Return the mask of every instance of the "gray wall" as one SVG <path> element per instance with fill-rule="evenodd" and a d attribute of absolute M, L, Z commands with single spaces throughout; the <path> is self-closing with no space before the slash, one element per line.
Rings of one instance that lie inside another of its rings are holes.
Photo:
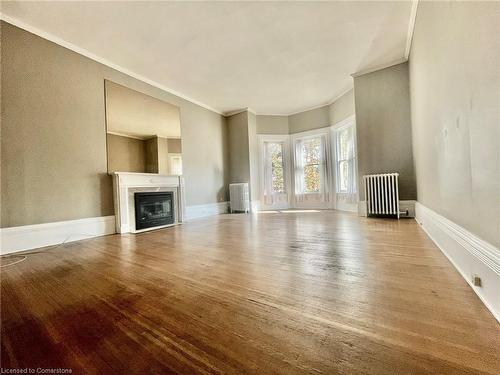
<path fill-rule="evenodd" d="M 227 117 L 228 140 L 230 157 L 229 164 L 229 183 L 241 183 L 246 182 L 250 183 L 250 164 L 249 145 L 248 122 L 248 116 L 249 112 L 246 111 Z"/>
<path fill-rule="evenodd" d="M 412 108 L 413 140 L 418 189 L 418 201 L 424 205 L 460 225 L 496 246 L 500 247 L 500 126 L 499 122 L 500 108 L 500 3 L 462 2 L 432 3 L 420 2 L 418 12 L 410 57 L 410 80 Z"/>
<path fill-rule="evenodd" d="M 230 161 L 229 166 L 229 183 L 234 183 L 249 182 L 250 196 L 251 201 L 258 201 L 260 189 L 259 180 L 259 157 L 257 133 L 257 117 L 253 112 L 245 111 L 240 113 L 227 117 L 228 136 L 229 144 Z"/>
<path fill-rule="evenodd" d="M 411 126 L 408 69 L 408 64 L 404 63 L 354 78 L 358 163 L 358 186 L 362 186 L 362 176 L 367 174 L 395 172 L 400 173 L 399 182 L 400 200 L 416 200 L 416 185 L 412 154 Z M 359 189 L 360 200 L 364 200 L 364 189 Z"/>
<path fill-rule="evenodd" d="M 6 23 L 1 22 L 2 66 L 2 94 L 1 185 L 2 227 L 6 227 L 108 215 L 113 214 L 112 190 L 111 178 L 107 174 L 105 119 L 104 104 L 104 78 L 171 103 L 180 107 L 183 156 L 183 167 L 185 172 L 187 205 L 214 203 L 226 200 L 227 167 L 228 163 L 226 126 L 224 117 L 169 93 L 149 85 Z"/>
<path fill-rule="evenodd" d="M 314 129 L 325 127 L 332 125 L 330 122 L 329 112 L 330 110 L 328 105 L 311 110 L 299 113 L 289 116 L 289 133 L 291 134 L 309 130 Z"/>
<path fill-rule="evenodd" d="M 132 172 L 146 172 L 145 141 L 138 139 L 111 134 L 107 134 L 107 139 L 108 171 L 111 172 L 119 171 Z"/>
<path fill-rule="evenodd" d="M 288 116 L 263 115 L 257 115 L 257 134 L 289 134 Z"/>
<path fill-rule="evenodd" d="M 260 189 L 259 166 L 259 148 L 257 136 L 257 116 L 249 111 L 248 113 L 248 126 L 249 148 L 250 176 L 250 197 L 252 201 L 258 201 L 260 198 Z"/>
<path fill-rule="evenodd" d="M 333 125 L 351 116 L 355 113 L 355 109 L 354 90 L 350 90 L 347 92 L 330 105 L 329 106 L 329 114 L 330 124 Z"/>
<path fill-rule="evenodd" d="M 349 90 L 331 104 L 327 105 L 311 110 L 295 114 L 288 117 L 289 127 L 289 133 L 292 134 L 310 130 L 317 129 L 333 125 L 355 114 L 354 94 L 354 90 Z"/>

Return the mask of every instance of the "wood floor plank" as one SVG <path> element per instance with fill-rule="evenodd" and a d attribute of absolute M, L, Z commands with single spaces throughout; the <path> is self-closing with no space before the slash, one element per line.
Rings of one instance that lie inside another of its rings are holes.
<path fill-rule="evenodd" d="M 496 374 L 500 372 L 500 326 L 450 263 L 413 220 L 368 219 L 335 211 L 267 213 L 255 215 L 225 215 L 192 221 L 176 227 L 135 235 L 115 235 L 76 242 L 30 252 L 26 261 L 2 269 L 1 280 L 1 353 L 2 367 L 48 367 L 71 368 L 74 373 L 207 373 L 366 374 Z"/>

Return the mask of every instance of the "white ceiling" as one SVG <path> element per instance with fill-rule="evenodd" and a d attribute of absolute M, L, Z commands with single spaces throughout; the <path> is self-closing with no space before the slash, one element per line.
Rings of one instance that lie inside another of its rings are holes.
<path fill-rule="evenodd" d="M 411 1 L 367 2 L 139 2 L 2 2 L 2 12 L 5 19 L 59 38 L 103 60 L 119 66 L 179 95 L 222 113 L 248 107 L 261 114 L 289 114 L 329 102 L 352 86 L 352 73 L 386 64 L 404 58 L 412 5 Z"/>

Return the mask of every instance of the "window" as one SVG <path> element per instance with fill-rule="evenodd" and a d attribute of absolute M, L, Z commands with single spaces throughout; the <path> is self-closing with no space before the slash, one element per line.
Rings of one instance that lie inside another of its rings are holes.
<path fill-rule="evenodd" d="M 170 155 L 170 174 L 173 175 L 182 175 L 182 159 L 181 155 L 171 154 Z"/>
<path fill-rule="evenodd" d="M 356 161 L 354 125 L 348 125 L 334 130 L 336 154 L 336 192 L 342 196 L 345 195 L 356 195 L 356 184 L 355 163 Z M 354 199 L 354 197 L 350 197 L 350 199 Z"/>
<path fill-rule="evenodd" d="M 284 193 L 285 191 L 284 169 L 283 154 L 283 143 L 271 142 L 266 142 L 268 162 L 270 164 L 271 180 L 271 187 L 272 193 Z"/>
<path fill-rule="evenodd" d="M 322 152 L 322 137 L 316 137 L 304 140 L 301 143 L 301 152 L 302 158 L 301 163 L 303 167 L 303 193 L 317 193 L 321 191 L 321 174 L 323 161 Z"/>
<path fill-rule="evenodd" d="M 294 160 L 295 176 L 295 203 L 298 207 L 302 204 L 306 206 L 311 205 L 321 205 L 324 207 L 323 203 L 328 202 L 329 196 L 328 189 L 329 183 L 328 160 L 328 132 L 323 129 L 321 130 L 316 130 L 295 136 L 294 141 L 295 156 Z"/>
<path fill-rule="evenodd" d="M 288 169 L 290 160 L 289 139 L 289 135 L 259 135 L 261 170 L 260 169 L 261 187 L 260 207 L 264 209 L 283 209 L 288 207 L 289 201 L 289 193 L 290 173 Z"/>

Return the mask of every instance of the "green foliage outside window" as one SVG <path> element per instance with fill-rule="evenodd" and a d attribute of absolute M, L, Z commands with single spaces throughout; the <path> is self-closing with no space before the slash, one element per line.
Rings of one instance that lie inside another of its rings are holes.
<path fill-rule="evenodd" d="M 272 178 L 272 189 L 273 193 L 281 193 L 285 192 L 284 180 L 283 159 L 283 145 L 280 143 L 268 143 L 268 152 L 271 160 Z"/>
<path fill-rule="evenodd" d="M 305 140 L 302 144 L 302 154 L 304 169 L 304 189 L 306 193 L 311 193 L 320 192 L 321 182 L 320 170 L 321 158 L 321 137 Z"/>

